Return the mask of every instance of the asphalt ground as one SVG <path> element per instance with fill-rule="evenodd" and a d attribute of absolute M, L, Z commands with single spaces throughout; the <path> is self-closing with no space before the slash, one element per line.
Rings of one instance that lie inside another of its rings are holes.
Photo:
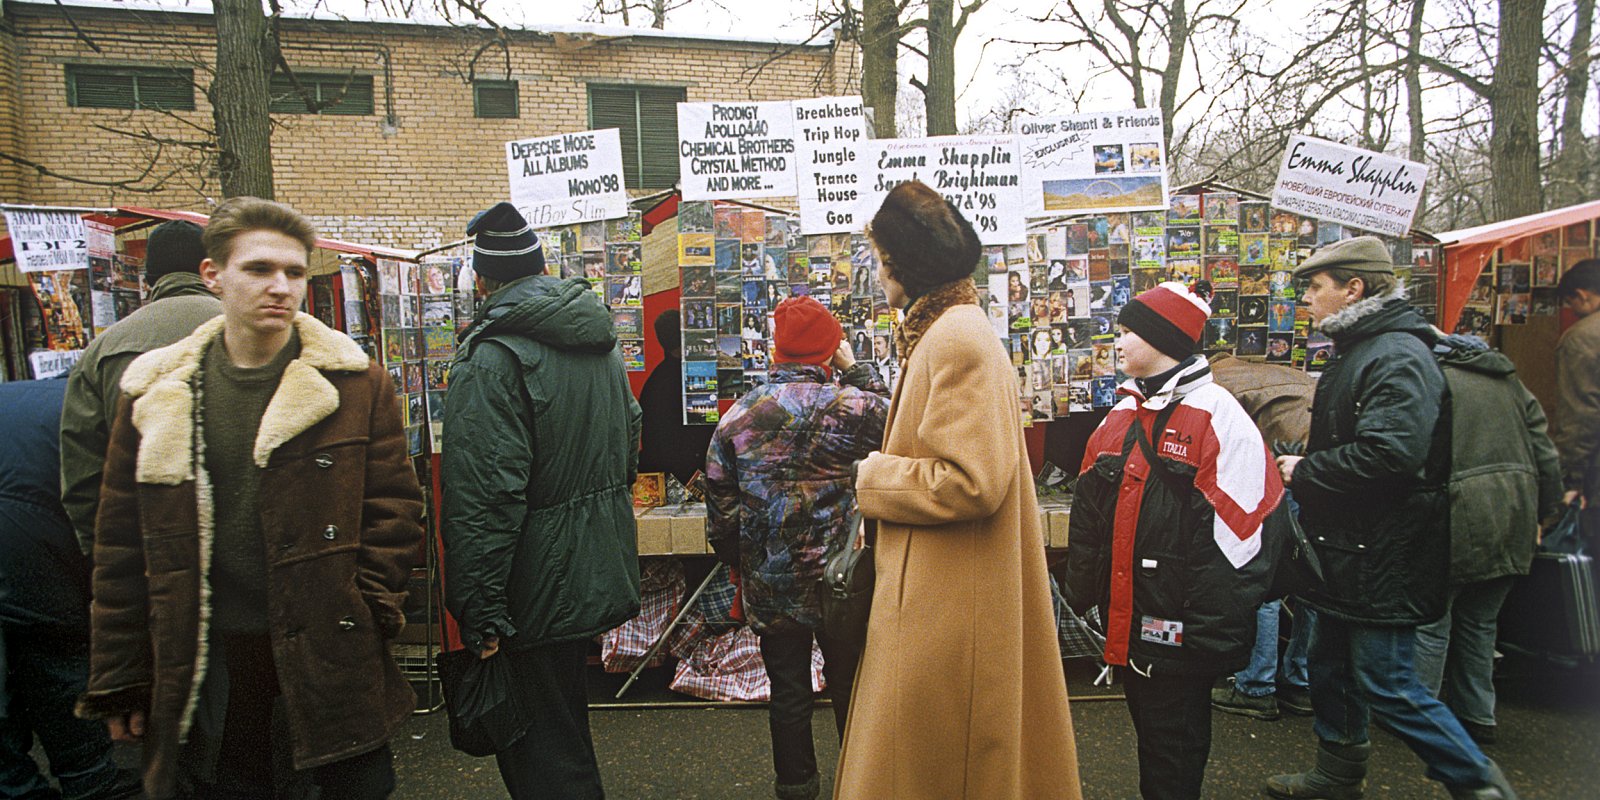
<path fill-rule="evenodd" d="M 668 690 L 669 669 L 648 670 L 620 704 L 613 697 L 626 676 L 605 674 L 596 667 L 590 671 L 591 725 L 607 795 L 614 800 L 741 800 L 773 797 L 765 705 L 704 705 Z M 1600 667 L 1574 670 L 1510 656 L 1497 669 L 1499 741 L 1485 749 L 1504 769 L 1523 800 L 1572 800 L 1600 798 Z M 1214 711 L 1212 751 L 1204 789 L 1204 798 L 1258 798 L 1267 775 L 1309 768 L 1315 747 L 1310 718 L 1286 716 L 1270 723 Z M 1098 669 L 1086 661 L 1068 661 L 1068 680 L 1084 797 L 1098 799 L 1138 797 L 1135 735 L 1118 689 L 1091 686 Z M 451 749 L 445 712 L 416 715 L 393 741 L 398 785 L 394 800 L 478 800 L 507 797 L 492 758 L 470 758 Z M 1423 764 L 1395 738 L 1375 728 L 1367 798 L 1445 799 L 1448 793 L 1423 777 Z M 824 798 L 828 796 L 839 750 L 830 711 L 819 702 L 813 723 Z M 129 767 L 138 763 L 136 748 L 119 747 L 118 761 Z"/>

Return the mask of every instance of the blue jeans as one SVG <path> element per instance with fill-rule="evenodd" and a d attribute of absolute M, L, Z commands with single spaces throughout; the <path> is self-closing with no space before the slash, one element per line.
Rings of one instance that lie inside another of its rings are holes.
<path fill-rule="evenodd" d="M 1258 609 L 1256 638 L 1249 665 L 1235 675 L 1235 687 L 1242 694 L 1253 697 L 1260 697 L 1274 694 L 1279 683 L 1304 690 L 1308 688 L 1307 655 L 1315 613 L 1302 603 L 1296 604 L 1293 628 L 1288 646 L 1282 655 L 1281 665 L 1278 650 L 1281 601 L 1275 600 L 1265 603 Z"/>
<path fill-rule="evenodd" d="M 1445 615 L 1440 620 L 1417 628 L 1416 671 L 1420 682 L 1438 697 L 1444 688 L 1447 705 L 1461 720 L 1485 726 L 1495 726 L 1495 690 L 1493 682 L 1493 654 L 1497 637 L 1499 611 L 1515 581 L 1513 576 L 1452 587 Z"/>
<path fill-rule="evenodd" d="M 1315 716 L 1314 731 L 1321 740 L 1340 745 L 1358 745 L 1368 743 L 1369 712 L 1377 712 L 1392 732 L 1427 764 L 1427 777 L 1450 786 L 1477 787 L 1488 783 L 1490 762 L 1458 722 L 1455 716 L 1419 682 L 1413 666 L 1416 635 L 1415 627 L 1383 627 L 1363 625 L 1320 614 L 1309 652 L 1310 690 Z"/>
<path fill-rule="evenodd" d="M 29 753 L 37 734 L 65 800 L 93 797 L 111 788 L 118 778 L 110 741 L 104 722 L 77 719 L 72 712 L 77 697 L 86 687 L 89 665 L 87 638 L 76 640 L 57 631 L 42 631 L 33 626 L 4 626 L 0 633 L 0 741 L 0 798 L 55 797 Z"/>

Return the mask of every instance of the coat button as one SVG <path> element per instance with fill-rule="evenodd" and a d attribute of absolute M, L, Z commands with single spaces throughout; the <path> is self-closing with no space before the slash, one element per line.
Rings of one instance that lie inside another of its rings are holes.
<path fill-rule="evenodd" d="M 356 628 L 357 624 L 354 618 L 348 616 L 340 620 L 338 624 L 341 630 L 348 631 Z"/>
<path fill-rule="evenodd" d="M 327 469 L 334 465 L 334 460 L 326 453 L 316 455 L 314 462 L 319 468 Z"/>
<path fill-rule="evenodd" d="M 332 540 L 336 538 L 339 529 L 333 525 L 327 525 L 322 534 L 324 539 L 328 540 Z"/>
<path fill-rule="evenodd" d="M 297 638 L 299 631 L 297 630 L 290 630 L 285 633 L 285 639 L 293 640 Z"/>

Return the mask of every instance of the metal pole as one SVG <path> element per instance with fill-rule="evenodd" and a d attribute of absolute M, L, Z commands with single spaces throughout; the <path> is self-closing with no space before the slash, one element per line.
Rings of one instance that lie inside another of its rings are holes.
<path fill-rule="evenodd" d="M 695 591 L 684 603 L 679 612 L 666 629 L 647 652 L 614 697 L 619 700 L 636 680 L 646 666 L 665 644 L 671 633 L 682 620 L 713 579 L 725 568 L 726 564 L 720 562 L 710 572 Z"/>

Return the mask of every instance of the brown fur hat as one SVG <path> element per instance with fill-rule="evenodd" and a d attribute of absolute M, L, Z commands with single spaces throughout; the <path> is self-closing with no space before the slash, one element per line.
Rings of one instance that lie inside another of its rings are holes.
<path fill-rule="evenodd" d="M 870 224 L 869 234 L 884 257 L 889 274 L 902 285 L 912 298 L 920 297 L 935 287 L 972 275 L 981 257 L 981 244 L 974 229 L 957 208 L 924 183 L 912 181 L 898 185 L 890 191 Z"/>

